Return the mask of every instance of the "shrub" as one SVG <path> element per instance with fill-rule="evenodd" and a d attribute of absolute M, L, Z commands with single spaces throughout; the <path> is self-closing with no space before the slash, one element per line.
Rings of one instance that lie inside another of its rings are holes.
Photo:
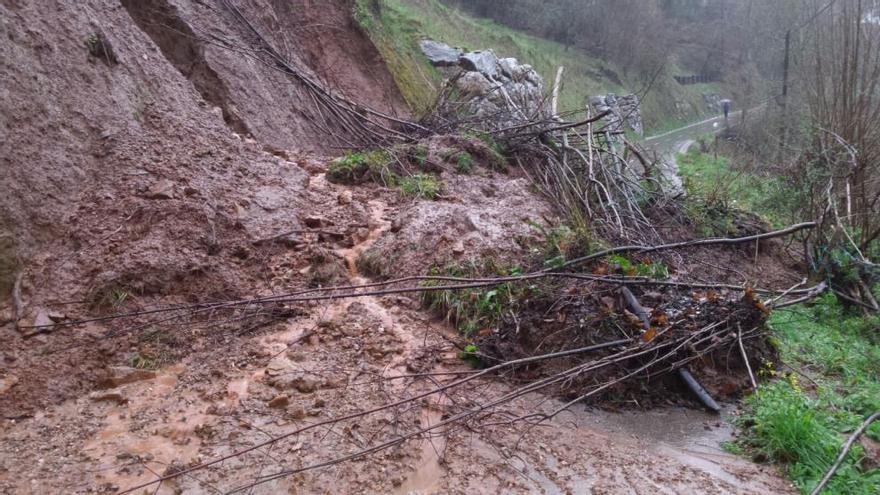
<path fill-rule="evenodd" d="M 399 183 L 401 190 L 405 195 L 410 196 L 419 197 L 431 200 L 437 199 L 441 193 L 442 185 L 440 181 L 435 176 L 427 174 L 417 174 L 400 179 Z"/>
<path fill-rule="evenodd" d="M 454 156 L 457 171 L 462 174 L 469 174 L 473 170 L 474 164 L 474 159 L 469 153 L 465 151 L 461 151 Z"/>
<path fill-rule="evenodd" d="M 391 169 L 391 165 L 395 162 L 392 154 L 384 150 L 377 150 L 360 153 L 349 153 L 343 157 L 335 160 L 330 163 L 326 174 L 328 181 L 335 183 L 354 184 L 370 181 L 393 187 L 397 181 L 397 176 Z"/>

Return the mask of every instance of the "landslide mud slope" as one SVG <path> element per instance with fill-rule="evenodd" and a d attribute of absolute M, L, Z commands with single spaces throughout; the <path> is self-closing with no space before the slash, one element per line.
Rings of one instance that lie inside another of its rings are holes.
<path fill-rule="evenodd" d="M 450 339 L 455 333 L 406 296 L 392 295 L 280 307 L 268 314 L 242 312 L 219 320 L 184 319 L 160 323 L 144 317 L 103 321 L 41 333 L 16 330 L 15 316 L 23 326 L 144 311 L 157 307 L 278 294 L 316 285 L 361 283 L 356 257 L 370 251 L 401 253 L 401 270 L 488 252 L 513 258 L 524 255 L 522 245 L 502 242 L 508 230 L 530 236 L 529 224 L 547 225 L 552 210 L 520 177 L 487 172 L 472 178 L 448 178 L 449 192 L 438 202 L 402 198 L 397 192 L 373 186 L 352 188 L 329 184 L 324 177 L 326 158 L 341 144 L 321 126 L 306 95 L 290 78 L 219 41 L 246 47 L 248 41 L 213 2 L 147 1 L 0 2 L 2 97 L 0 103 L 0 215 L 5 259 L 12 259 L 20 298 L 4 293 L 0 310 L 0 437 L 0 493 L 113 493 L 182 469 L 220 458 L 307 425 L 315 429 L 162 484 L 157 493 L 221 493 L 285 469 L 298 469 L 361 450 L 377 439 L 441 422 L 445 401 L 467 401 L 453 394 L 418 402 L 417 406 L 318 427 L 321 422 L 410 396 L 453 377 L 423 373 L 467 373 Z M 788 485 L 753 466 L 724 459 L 722 472 L 637 442 L 625 435 L 596 432 L 582 418 L 532 430 L 526 438 L 502 423 L 476 432 L 458 428 L 427 439 L 413 437 L 375 455 L 270 481 L 250 493 L 491 493 L 499 491 L 625 493 L 781 493 Z M 401 100 L 375 51 L 350 20 L 348 2 L 250 0 L 239 4 L 286 55 L 329 85 L 387 113 L 403 113 Z M 468 392 L 483 396 L 505 393 L 505 384 L 482 380 Z M 535 397 L 509 407 L 515 416 L 545 398 Z"/>

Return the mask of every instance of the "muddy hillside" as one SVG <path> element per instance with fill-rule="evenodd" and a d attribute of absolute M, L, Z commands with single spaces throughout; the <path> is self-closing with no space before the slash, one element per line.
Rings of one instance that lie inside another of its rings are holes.
<path fill-rule="evenodd" d="M 739 347 L 758 365 L 775 357 L 762 332 L 767 293 L 801 281 L 780 238 L 760 238 L 748 244 L 702 246 L 653 258 L 573 260 L 633 238 L 629 225 L 611 225 L 609 239 L 562 226 L 570 213 L 545 189 L 527 151 L 515 160 L 482 131 L 452 132 L 450 113 L 416 123 L 376 47 L 352 16 L 358 6 L 348 0 L 234 1 L 135 0 L 43 1 L 3 0 L 0 13 L 0 320 L 0 493 L 22 493 L 786 493 L 792 489 L 773 469 L 727 455 L 717 447 L 731 429 L 694 398 L 675 373 L 686 365 L 724 410 L 750 386 Z M 689 240 L 696 235 L 671 202 L 644 215 L 661 226 L 647 240 L 657 243 Z M 661 284 L 623 290 L 625 283 L 652 266 L 664 270 Z M 530 127 L 504 121 L 502 137 L 523 149 Z M 758 235 L 769 227 L 745 216 L 730 227 L 733 236 Z M 671 428 L 646 428 L 637 417 L 606 412 L 660 406 L 649 420 Z M 467 77 L 485 92 L 495 87 L 474 68 Z M 511 68 L 504 84 L 517 85 L 517 61 L 489 61 Z M 760 280 L 766 291 L 740 291 L 749 280 Z M 558 132 L 556 119 L 546 121 L 542 132 Z"/>

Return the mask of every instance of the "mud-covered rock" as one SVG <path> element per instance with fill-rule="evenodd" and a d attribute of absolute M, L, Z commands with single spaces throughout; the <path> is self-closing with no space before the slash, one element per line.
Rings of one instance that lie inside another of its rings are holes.
<path fill-rule="evenodd" d="M 0 395 L 2 395 L 9 391 L 10 389 L 16 385 L 19 381 L 18 377 L 11 375 L 7 375 L 0 379 Z"/>
<path fill-rule="evenodd" d="M 444 177 L 451 200 L 430 202 L 415 202 L 401 209 L 393 221 L 397 231 L 382 236 L 365 255 L 370 257 L 375 270 L 380 275 L 392 278 L 427 272 L 433 267 L 443 268 L 448 265 L 465 264 L 469 261 L 481 262 L 491 260 L 504 264 L 520 266 L 530 257 L 530 245 L 539 241 L 541 235 L 536 226 L 545 226 L 555 218 L 554 210 L 545 198 L 533 191 L 530 180 L 524 177 L 499 176 L 489 177 L 450 175 Z M 495 191 L 491 197 L 483 192 L 487 187 Z"/>
<path fill-rule="evenodd" d="M 287 407 L 290 403 L 290 399 L 288 395 L 284 394 L 280 394 L 275 397 L 266 403 L 268 408 L 274 408 L 278 409 Z"/>
<path fill-rule="evenodd" d="M 126 367 L 109 367 L 107 375 L 100 380 L 96 386 L 100 389 L 112 389 L 123 385 L 142 381 L 155 379 L 157 375 L 155 371 L 149 370 Z"/>
<path fill-rule="evenodd" d="M 175 188 L 174 183 L 166 179 L 162 179 L 153 184 L 145 194 L 144 197 L 148 199 L 159 200 L 173 199 L 175 192 Z"/>
<path fill-rule="evenodd" d="M 280 390 L 295 390 L 301 393 L 308 394 L 313 393 L 323 386 L 323 379 L 317 375 L 305 372 L 288 372 L 274 376 L 270 376 L 266 384 Z"/>

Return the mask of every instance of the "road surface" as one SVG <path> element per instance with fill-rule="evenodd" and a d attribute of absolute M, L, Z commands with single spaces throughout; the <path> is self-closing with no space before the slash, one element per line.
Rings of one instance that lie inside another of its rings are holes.
<path fill-rule="evenodd" d="M 676 158 L 677 153 L 686 153 L 690 147 L 701 136 L 720 132 L 730 125 L 738 123 L 743 111 L 730 112 L 727 123 L 722 115 L 691 124 L 646 138 L 645 142 L 647 147 L 654 150 L 662 159 L 660 163 L 660 170 L 663 177 L 668 186 L 668 192 L 673 194 L 684 193 L 683 186 L 679 173 Z"/>

